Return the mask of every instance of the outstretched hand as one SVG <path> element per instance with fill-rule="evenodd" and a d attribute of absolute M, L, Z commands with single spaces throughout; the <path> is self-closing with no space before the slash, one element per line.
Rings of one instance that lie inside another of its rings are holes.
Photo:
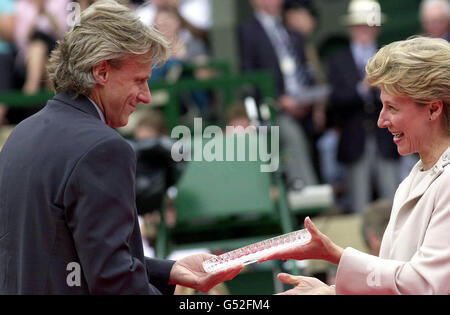
<path fill-rule="evenodd" d="M 299 260 L 310 259 L 319 259 L 328 261 L 335 264 L 338 264 L 342 255 L 343 249 L 335 244 L 325 235 L 320 232 L 315 226 L 309 217 L 307 217 L 304 222 L 305 226 L 311 235 L 311 239 L 307 244 L 295 246 L 290 248 L 281 250 L 275 253 L 269 255 L 259 260 L 260 263 L 264 261 L 280 259 L 284 260 L 291 259 Z"/>
<path fill-rule="evenodd" d="M 284 273 L 280 273 L 278 276 L 279 280 L 287 284 L 294 285 L 296 286 L 294 288 L 278 294 L 276 295 L 335 295 L 336 293 L 334 287 L 328 285 L 317 279 L 312 277 L 296 276 Z"/>
<path fill-rule="evenodd" d="M 176 284 L 205 292 L 207 292 L 219 283 L 233 279 L 243 268 L 243 265 L 234 267 L 215 273 L 208 273 L 203 269 L 202 262 L 216 256 L 209 254 L 195 254 L 197 255 L 192 255 L 179 260 L 173 266 L 170 276 L 169 284 Z"/>

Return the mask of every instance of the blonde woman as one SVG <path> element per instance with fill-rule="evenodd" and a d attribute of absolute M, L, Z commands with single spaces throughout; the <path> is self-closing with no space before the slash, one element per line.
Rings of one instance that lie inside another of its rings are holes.
<path fill-rule="evenodd" d="M 147 81 L 151 74 L 152 63 L 163 62 L 167 55 L 167 43 L 158 32 L 143 25 L 128 8 L 111 1 L 98 1 L 83 12 L 80 22 L 58 44 L 50 59 L 49 76 L 57 94 L 41 111 L 22 122 L 12 132 L 0 154 L 0 294 L 172 294 L 177 284 L 206 291 L 222 281 L 232 278 L 240 271 L 240 267 L 209 276 L 200 264 L 213 255 L 193 255 L 175 262 L 144 257 L 135 200 L 135 178 L 136 156 L 129 144 L 113 129 L 127 124 L 129 116 L 139 103 L 150 103 L 151 97 Z"/>
<path fill-rule="evenodd" d="M 420 37 L 392 43 L 381 49 L 369 62 L 366 68 L 368 82 L 372 85 L 380 88 L 383 107 L 379 116 L 378 126 L 390 130 L 400 155 L 416 153 L 420 154 L 420 161 L 414 166 L 409 175 L 400 185 L 396 192 L 390 219 L 383 237 L 379 257 L 366 254 L 351 248 L 343 249 L 335 244 L 315 227 L 308 217 L 305 221 L 305 225 L 312 235 L 312 240 L 308 245 L 280 253 L 265 259 L 322 259 L 338 264 L 336 287 L 329 287 L 315 278 L 297 277 L 281 273 L 279 277 L 283 282 L 298 285 L 285 294 L 450 294 L 450 288 L 450 133 L 449 118 L 450 96 L 450 44 L 445 40 Z"/>

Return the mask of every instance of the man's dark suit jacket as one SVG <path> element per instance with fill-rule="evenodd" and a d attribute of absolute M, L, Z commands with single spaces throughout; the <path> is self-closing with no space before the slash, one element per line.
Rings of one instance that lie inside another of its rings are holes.
<path fill-rule="evenodd" d="M 284 81 L 275 49 L 270 40 L 263 27 L 256 17 L 252 17 L 251 19 L 241 25 L 238 30 L 241 67 L 242 71 L 266 70 L 274 75 L 276 86 L 276 91 L 278 96 L 285 93 Z M 298 60 L 304 65 L 307 65 L 306 58 L 304 51 L 304 43 L 302 38 L 294 32 L 287 30 L 293 49 L 297 55 Z M 307 84 L 312 84 L 313 82 L 311 75 L 306 68 Z"/>
<path fill-rule="evenodd" d="M 447 33 L 444 37 L 444 39 L 450 42 L 450 31 L 448 32 Z"/>
<path fill-rule="evenodd" d="M 127 142 L 115 131 L 102 122 L 93 104 L 83 95 L 73 100 L 69 94 L 59 93 L 41 111 L 20 123 L 13 131 L 0 154 L 0 294 L 172 294 L 175 286 L 168 286 L 168 281 L 173 262 L 161 260 L 144 258 L 135 202 L 135 153 Z M 68 286 L 77 280 L 69 264 L 74 262 L 81 266 L 81 286 Z"/>
<path fill-rule="evenodd" d="M 372 90 L 373 100 L 372 106 L 367 106 L 363 100 L 359 95 L 356 88 L 358 82 L 362 80 L 362 76 L 359 72 L 350 49 L 345 49 L 330 58 L 329 79 L 333 89 L 331 97 L 332 114 L 334 117 L 334 123 L 340 127 L 341 132 L 340 142 L 338 148 L 338 158 L 341 162 L 348 163 L 354 162 L 360 158 L 364 151 L 366 138 L 369 132 L 373 132 L 375 136 L 379 151 L 384 158 L 397 158 L 399 157 L 395 143 L 393 141 L 393 137 L 386 128 L 381 129 L 377 127 L 377 121 L 382 105 L 378 93 Z"/>

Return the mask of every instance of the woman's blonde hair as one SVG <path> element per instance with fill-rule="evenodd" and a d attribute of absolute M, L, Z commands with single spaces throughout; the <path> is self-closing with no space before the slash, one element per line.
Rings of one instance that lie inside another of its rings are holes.
<path fill-rule="evenodd" d="M 445 115 L 448 129 L 450 98 L 450 43 L 443 39 L 423 37 L 414 37 L 406 40 L 394 42 L 380 49 L 376 55 L 370 59 L 366 67 L 367 74 L 366 78 L 369 84 L 385 90 L 387 93 L 398 96 L 406 96 L 412 99 L 416 103 L 420 105 L 426 105 L 435 100 L 441 100 L 444 104 Z"/>
<path fill-rule="evenodd" d="M 159 32 L 150 27 L 145 26 L 133 12 L 125 6 L 119 4 L 112 0 L 103 0 L 93 4 L 82 13 L 78 24 L 64 36 L 63 40 L 59 41 L 56 49 L 52 52 L 47 69 L 50 81 L 56 93 L 63 92 L 72 93 L 76 95 L 83 94 L 87 96 L 96 83 L 92 70 L 94 66 L 103 61 L 110 61 L 113 66 L 120 67 L 122 61 L 133 55 L 146 55 L 150 53 L 154 63 L 164 62 L 168 56 L 168 42 Z"/>

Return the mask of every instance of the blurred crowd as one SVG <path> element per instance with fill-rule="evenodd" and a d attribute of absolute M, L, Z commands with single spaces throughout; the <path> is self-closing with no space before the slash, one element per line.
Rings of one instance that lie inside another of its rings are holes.
<path fill-rule="evenodd" d="M 392 200 L 397 186 L 417 160 L 417 157 L 399 157 L 391 135 L 386 129 L 376 128 L 381 103 L 378 91 L 368 86 L 364 79 L 366 63 L 379 47 L 378 37 L 386 17 L 376 0 L 351 0 L 341 19 L 348 32 L 348 39 L 344 48 L 331 55 L 326 67 L 321 63 L 317 49 L 312 43 L 320 16 L 314 0 L 249 0 L 254 13 L 249 20 L 239 23 L 237 33 L 241 71 L 268 70 L 274 75 L 283 155 L 283 167 L 288 192 L 300 191 L 306 186 L 326 183 L 333 186 L 339 211 L 346 213 L 362 213 L 374 199 Z M 0 92 L 20 88 L 24 94 L 32 95 L 49 88 L 46 78 L 45 66 L 52 49 L 70 27 L 77 9 L 83 10 L 96 0 L 78 0 L 79 7 L 70 6 L 71 0 L 0 0 Z M 141 1 L 121 0 L 120 2 L 133 8 L 144 24 L 155 26 L 171 43 L 172 54 L 167 63 L 154 68 L 151 81 L 178 79 L 180 75 L 180 64 L 211 59 L 210 38 L 212 24 L 212 3 L 208 0 L 161 0 Z M 450 5 L 448 0 L 423 0 L 418 13 L 424 35 L 450 39 Z M 144 116 L 137 126 L 134 135 L 135 142 L 167 136 L 162 116 L 154 112 Z M 242 107 L 232 108 L 229 114 L 235 124 L 249 125 L 250 121 Z M 0 125 L 8 125 L 8 110 L 0 103 Z M 377 13 L 379 25 L 368 25 L 368 13 Z M 206 102 L 211 100 L 208 94 L 196 94 Z M 157 215 L 147 219 L 152 223 L 160 219 Z M 368 242 L 379 242 L 368 235 Z M 151 212 L 155 209 L 143 209 L 142 213 Z M 0 146 L 3 141 L 0 133 Z"/>
<path fill-rule="evenodd" d="M 240 23 L 237 30 L 241 71 L 270 70 L 275 76 L 277 100 L 280 110 L 279 116 L 281 139 L 285 154 L 284 161 L 286 180 L 289 191 L 301 190 L 304 186 L 325 183 L 332 184 L 344 210 L 351 212 L 361 212 L 374 195 L 391 200 L 399 182 L 415 161 L 414 157 L 400 159 L 388 133 L 376 127 L 377 115 L 380 104 L 379 95 L 364 82 L 364 68 L 367 61 L 378 48 L 377 38 L 385 18 L 377 1 L 367 0 L 353 0 L 349 2 L 348 11 L 342 18 L 342 23 L 348 28 L 348 47 L 329 57 L 328 68 L 324 69 L 312 40 L 319 16 L 313 0 L 249 0 L 254 12 L 252 19 Z M 57 42 L 72 25 L 73 15 L 86 8 L 96 0 L 78 0 L 79 7 L 70 6 L 70 0 L 1 0 L 0 8 L 0 91 L 21 88 L 24 94 L 35 94 L 44 89 L 50 89 L 46 80 L 45 66 L 51 51 Z M 182 63 L 211 59 L 209 36 L 212 23 L 211 4 L 209 0 L 162 0 L 142 1 L 120 0 L 120 2 L 132 8 L 146 25 L 154 25 L 171 43 L 172 55 L 165 64 L 154 69 L 151 82 L 179 77 Z M 448 0 L 423 0 L 418 13 L 425 35 L 449 39 L 450 12 Z M 368 26 L 367 10 L 379 14 L 380 25 Z M 7 124 L 7 108 L 0 104 L 0 123 Z"/>

